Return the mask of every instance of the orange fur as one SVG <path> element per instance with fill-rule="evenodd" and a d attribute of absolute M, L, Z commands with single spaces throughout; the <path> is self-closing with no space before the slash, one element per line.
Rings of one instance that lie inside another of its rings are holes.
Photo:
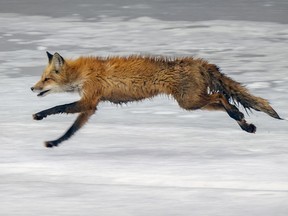
<path fill-rule="evenodd" d="M 81 96 L 80 100 L 71 104 L 63 105 L 59 106 L 34 114 L 34 119 L 39 120 L 44 118 L 49 115 L 65 112 L 66 113 L 81 113 L 77 120 L 67 132 L 57 140 L 45 143 L 47 147 L 57 146 L 59 143 L 73 135 L 88 119 L 94 112 L 99 102 L 104 101 L 108 101 L 119 104 L 140 100 L 153 97 L 159 94 L 164 94 L 173 96 L 182 108 L 189 110 L 201 109 L 214 110 L 223 110 L 227 112 L 231 118 L 235 119 L 243 130 L 253 133 L 257 130 L 254 125 L 246 123 L 244 116 L 234 105 L 230 104 L 230 100 L 235 100 L 240 103 L 246 108 L 250 108 L 265 112 L 269 115 L 275 118 L 281 119 L 265 99 L 251 95 L 248 90 L 230 78 L 221 73 L 216 65 L 210 64 L 206 61 L 202 59 L 196 59 L 191 57 L 177 58 L 154 57 L 148 56 L 144 57 L 140 56 L 116 57 L 101 58 L 99 57 L 81 57 L 75 60 L 65 60 L 56 52 L 53 56 L 48 52 L 49 63 L 44 72 L 39 82 L 30 89 L 41 92 L 37 96 L 43 96 L 50 93 L 57 92 L 79 92 Z"/>

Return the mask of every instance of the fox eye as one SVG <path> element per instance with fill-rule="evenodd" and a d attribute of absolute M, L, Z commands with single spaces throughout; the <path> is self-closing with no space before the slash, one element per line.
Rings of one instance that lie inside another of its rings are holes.
<path fill-rule="evenodd" d="M 55 70 L 55 73 L 58 74 L 60 72 L 57 70 Z"/>
<path fill-rule="evenodd" d="M 45 82 L 51 79 L 52 78 L 45 78 L 44 81 Z"/>

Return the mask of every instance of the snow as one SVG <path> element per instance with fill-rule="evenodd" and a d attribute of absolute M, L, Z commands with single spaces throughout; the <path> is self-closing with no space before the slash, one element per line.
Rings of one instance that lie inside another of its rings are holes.
<path fill-rule="evenodd" d="M 284 216 L 288 215 L 288 153 L 287 140 L 288 122 L 273 119 L 266 115 L 255 111 L 247 117 L 247 121 L 252 122 L 259 128 L 256 134 L 249 134 L 242 131 L 235 122 L 224 113 L 199 111 L 189 112 L 180 109 L 173 99 L 163 96 L 141 102 L 117 107 L 108 103 L 103 103 L 87 125 L 68 141 L 63 143 L 59 148 L 49 149 L 44 148 L 43 141 L 57 138 L 65 132 L 75 119 L 76 115 L 64 115 L 52 116 L 40 121 L 32 121 L 32 114 L 47 108 L 77 100 L 80 96 L 67 94 L 51 95 L 40 99 L 30 91 L 30 87 L 38 80 L 47 61 L 44 50 L 57 51 L 65 57 L 72 58 L 81 55 L 127 55 L 136 53 L 173 56 L 194 55 L 205 58 L 219 65 L 226 74 L 243 83 L 256 95 L 267 98 L 281 117 L 287 118 L 288 65 L 287 58 L 288 25 L 264 22 L 215 20 L 207 21 L 166 21 L 148 17 L 129 19 L 118 17 L 97 18 L 97 22 L 83 21 L 80 16 L 59 18 L 1 13 L 0 18 L 1 49 L 0 54 L 0 203 L 1 215 L 65 215 L 142 216 L 153 215 L 178 216 L 182 215 L 229 216 L 251 215 Z M 141 8 L 146 6 L 138 3 L 137 7 Z M 132 7 L 127 5 L 124 9 Z"/>

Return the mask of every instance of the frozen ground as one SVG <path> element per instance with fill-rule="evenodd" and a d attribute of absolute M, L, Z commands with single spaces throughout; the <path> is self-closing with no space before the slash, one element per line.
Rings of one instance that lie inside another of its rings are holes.
<path fill-rule="evenodd" d="M 223 112 L 187 112 L 180 109 L 173 100 L 163 96 L 139 103 L 119 107 L 106 103 L 100 105 L 97 113 L 79 133 L 59 148 L 45 149 L 42 141 L 57 138 L 70 126 L 76 116 L 52 116 L 40 122 L 33 121 L 31 114 L 46 108 L 76 100 L 79 96 L 65 94 L 38 98 L 29 89 L 39 78 L 46 61 L 45 50 L 60 52 L 65 57 L 76 57 L 83 54 L 90 55 L 127 55 L 136 53 L 173 56 L 194 55 L 203 57 L 219 65 L 226 74 L 243 83 L 255 94 L 267 98 L 282 117 L 287 118 L 288 102 L 288 63 L 287 58 L 288 24 L 267 22 L 214 20 L 206 21 L 175 21 L 144 17 L 97 16 L 84 18 L 78 14 L 64 17 L 58 16 L 51 17 L 29 14 L 14 14 L 0 13 L 0 199 L 0 215 L 7 216 L 30 215 L 48 215 L 159 216 L 226 216 L 260 215 L 267 216 L 288 216 L 288 134 L 288 122 L 275 120 L 266 115 L 255 111 L 247 120 L 259 127 L 256 134 L 245 133 Z M 136 8 L 140 9 L 146 6 L 140 4 Z"/>

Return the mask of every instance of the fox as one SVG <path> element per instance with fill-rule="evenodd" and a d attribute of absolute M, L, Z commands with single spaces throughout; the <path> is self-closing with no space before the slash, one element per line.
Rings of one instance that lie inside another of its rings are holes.
<path fill-rule="evenodd" d="M 161 94 L 172 96 L 178 103 L 181 108 L 189 111 L 196 110 L 225 111 L 229 117 L 233 119 L 237 122 L 241 129 L 249 133 L 256 133 L 256 126 L 246 122 L 244 114 L 239 111 L 239 103 L 244 107 L 246 111 L 252 109 L 263 112 L 276 119 L 282 119 L 270 105 L 266 99 L 252 95 L 246 87 L 222 73 L 219 67 L 201 58 L 189 57 L 142 56 L 138 55 L 104 57 L 90 56 L 81 56 L 76 59 L 65 59 L 58 53 L 51 54 L 47 50 L 48 63 L 40 79 L 31 89 L 34 92 L 38 92 L 37 97 L 43 97 L 53 93 L 66 92 L 75 92 L 80 94 L 80 99 L 74 102 L 53 107 L 33 114 L 33 120 L 41 120 L 50 115 L 65 113 L 70 114 L 79 113 L 78 117 L 69 129 L 60 137 L 54 140 L 45 142 L 45 146 L 49 148 L 55 147 L 64 141 L 69 139 L 73 134 L 80 129 L 97 110 L 97 105 L 101 102 L 108 101 L 117 104 L 121 104 L 136 101 L 140 101 Z"/>

